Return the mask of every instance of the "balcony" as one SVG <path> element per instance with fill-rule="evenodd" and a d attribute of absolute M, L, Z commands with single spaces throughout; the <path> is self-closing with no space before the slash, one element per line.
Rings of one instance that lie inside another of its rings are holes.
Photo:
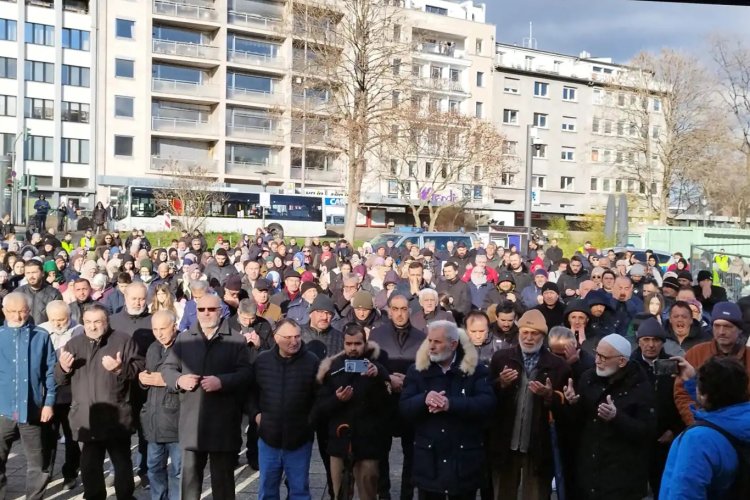
<path fill-rule="evenodd" d="M 152 116 L 152 130 L 155 131 L 193 134 L 206 135 L 217 135 L 214 133 L 212 134 L 211 125 L 207 120 L 202 120 L 195 118 L 185 118 L 156 116 Z"/>
<path fill-rule="evenodd" d="M 461 82 L 445 78 L 417 78 L 415 84 L 417 87 L 440 91 L 465 93 L 464 87 Z"/>
<path fill-rule="evenodd" d="M 230 10 L 228 12 L 228 22 L 233 25 L 276 32 L 282 32 L 284 28 L 284 23 L 281 18 L 273 17 L 252 13 L 241 12 Z"/>
<path fill-rule="evenodd" d="M 213 173 L 218 172 L 218 161 L 209 158 L 197 159 L 169 158 L 164 158 L 155 155 L 151 157 L 150 169 L 154 171 L 170 173 L 175 170 L 183 170 L 194 169 L 198 167 L 204 168 L 206 172 Z"/>
<path fill-rule="evenodd" d="M 428 42 L 423 42 L 415 45 L 414 47 L 415 51 L 424 54 L 441 56 L 453 58 L 462 59 L 465 57 L 465 51 L 457 48 L 455 44 L 450 44 L 447 42 L 440 42 L 436 43 Z"/>
<path fill-rule="evenodd" d="M 214 85 L 204 84 L 194 82 L 157 78 L 152 78 L 152 91 L 160 93 L 176 94 L 200 98 L 207 98 L 218 99 L 219 95 L 219 87 Z"/>
<path fill-rule="evenodd" d="M 344 172 L 338 169 L 326 170 L 308 166 L 305 169 L 305 177 L 304 175 L 305 181 L 337 183 L 343 184 L 344 178 Z M 291 179 L 296 180 L 302 179 L 302 168 L 294 166 L 291 169 Z"/>
<path fill-rule="evenodd" d="M 274 162 L 269 161 L 263 162 L 244 162 L 227 160 L 225 167 L 225 171 L 226 175 L 241 176 L 253 176 L 258 177 L 264 175 L 275 177 L 282 177 L 280 165 Z"/>
<path fill-rule="evenodd" d="M 327 110 L 331 105 L 330 99 L 326 96 L 322 96 L 317 94 L 309 93 L 307 95 L 300 93 L 295 93 L 293 96 L 293 105 L 299 108 L 303 108 L 311 112 Z"/>
<path fill-rule="evenodd" d="M 152 48 L 153 53 L 174 56 L 219 60 L 219 48 L 213 46 L 179 42 L 167 40 L 153 39 Z"/>
<path fill-rule="evenodd" d="M 270 92 L 247 89 L 239 87 L 227 87 L 227 98 L 257 104 L 276 105 L 280 105 L 284 103 L 284 94 L 277 92 Z"/>
<path fill-rule="evenodd" d="M 182 1 L 158 0 L 153 0 L 153 13 L 159 15 L 204 21 L 216 22 L 219 18 L 218 13 L 216 9 L 204 3 L 191 0 Z"/>
<path fill-rule="evenodd" d="M 250 140 L 273 141 L 277 142 L 284 140 L 284 130 L 277 126 L 269 127 L 257 127 L 238 125 L 227 125 L 226 133 L 229 137 Z"/>
<path fill-rule="evenodd" d="M 228 50 L 228 60 L 235 63 L 259 66 L 266 68 L 284 69 L 285 65 L 285 60 L 281 57 L 254 53 L 237 50 Z"/>

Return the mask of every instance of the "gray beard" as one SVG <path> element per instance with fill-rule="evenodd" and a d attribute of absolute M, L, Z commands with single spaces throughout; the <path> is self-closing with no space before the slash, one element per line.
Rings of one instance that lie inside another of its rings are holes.
<path fill-rule="evenodd" d="M 454 353 L 450 351 L 443 352 L 445 353 L 435 355 L 431 354 L 429 356 L 431 362 L 437 363 L 441 363 L 449 359 L 450 358 L 452 358 Z"/>
<path fill-rule="evenodd" d="M 540 351 L 541 347 L 542 347 L 543 343 L 540 343 L 540 344 L 531 349 L 526 348 L 522 345 L 520 346 L 523 353 L 528 354 L 534 354 Z"/>

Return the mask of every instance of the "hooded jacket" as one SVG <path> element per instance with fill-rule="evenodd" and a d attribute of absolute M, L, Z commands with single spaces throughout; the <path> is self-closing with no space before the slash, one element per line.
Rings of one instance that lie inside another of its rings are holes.
<path fill-rule="evenodd" d="M 28 284 L 18 287 L 15 291 L 23 294 L 30 298 L 31 306 L 30 312 L 35 324 L 40 324 L 47 321 L 46 307 L 48 303 L 54 300 L 62 300 L 62 295 L 58 290 L 43 280 L 39 290 L 35 290 Z"/>

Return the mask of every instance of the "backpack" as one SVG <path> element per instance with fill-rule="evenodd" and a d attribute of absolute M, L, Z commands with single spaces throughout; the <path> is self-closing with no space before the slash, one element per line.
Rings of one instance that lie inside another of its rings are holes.
<path fill-rule="evenodd" d="M 727 498 L 729 500 L 744 500 L 750 498 L 750 444 L 741 441 L 721 427 L 711 422 L 704 420 L 696 420 L 694 424 L 688 427 L 688 429 L 699 426 L 708 427 L 715 430 L 727 439 L 737 454 L 738 461 L 738 465 L 733 485 Z"/>

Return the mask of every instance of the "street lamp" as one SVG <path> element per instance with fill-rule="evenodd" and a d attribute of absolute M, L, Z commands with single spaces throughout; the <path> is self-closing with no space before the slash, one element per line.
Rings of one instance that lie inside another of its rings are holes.
<path fill-rule="evenodd" d="M 11 220 L 13 220 L 16 225 L 20 225 L 23 203 L 23 198 L 22 191 L 19 191 L 16 187 L 15 181 L 18 177 L 18 156 L 16 152 L 19 139 L 24 138 L 24 142 L 30 135 L 32 131 L 28 127 L 17 134 L 14 140 L 12 150 L 10 153 L 11 157 L 11 169 L 17 174 L 13 178 L 13 183 L 11 187 Z M 25 168 L 20 177 L 26 185 L 26 182 Z M 27 199 L 29 194 L 27 186 Z M 20 166 L 24 166 L 23 162 Z"/>
<path fill-rule="evenodd" d="M 537 131 L 536 127 L 528 124 L 526 137 L 527 145 L 525 170 L 525 192 L 524 215 L 524 224 L 527 234 L 527 245 L 531 238 L 532 200 L 532 184 L 533 158 L 534 150 L 539 150 L 542 144 L 537 137 Z"/>
<path fill-rule="evenodd" d="M 261 185 L 263 189 L 263 193 L 267 193 L 267 187 L 269 183 L 269 176 L 274 174 L 275 172 L 267 170 L 264 170 L 257 173 L 261 176 Z M 265 230 L 265 223 L 266 217 L 265 206 L 262 202 L 260 204 L 262 216 L 262 225 Z"/>

